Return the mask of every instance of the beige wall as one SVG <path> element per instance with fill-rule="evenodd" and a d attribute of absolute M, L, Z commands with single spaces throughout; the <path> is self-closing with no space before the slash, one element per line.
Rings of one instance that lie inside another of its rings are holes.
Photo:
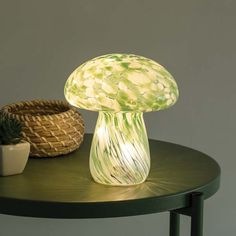
<path fill-rule="evenodd" d="M 235 235 L 236 229 L 235 221 L 236 217 L 235 197 L 236 199 L 235 180 L 236 176 L 235 171 L 236 162 L 235 157 L 236 111 L 236 83 L 235 73 L 236 51 L 236 5 L 234 0 L 188 0 L 184 1 L 156 0 L 85 0 L 46 0 L 0 0 L 0 106 L 16 101 L 37 98 L 63 98 L 63 87 L 66 79 L 72 70 L 87 59 L 106 53 L 117 52 L 136 53 L 156 60 L 167 67 L 175 77 L 180 89 L 180 98 L 176 106 L 166 111 L 149 114 L 145 116 L 149 137 L 178 143 L 198 149 L 209 154 L 219 162 L 222 168 L 222 183 L 221 190 L 213 197 L 205 203 L 204 231 L 206 236 Z M 27 236 L 55 235 L 59 236 L 70 235 L 137 235 L 167 235 L 168 227 L 168 213 L 126 218 L 91 220 L 59 220 L 24 218 L 0 215 L 0 236 L 12 235 Z M 97 113 L 82 111 L 85 119 L 87 132 L 93 131 Z M 182 236 L 189 235 L 189 221 L 188 217 L 183 217 L 181 222 L 182 226 Z"/>

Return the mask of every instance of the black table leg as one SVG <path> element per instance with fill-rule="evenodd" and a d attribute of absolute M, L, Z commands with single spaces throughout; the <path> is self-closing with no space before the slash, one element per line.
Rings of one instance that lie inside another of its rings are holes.
<path fill-rule="evenodd" d="M 202 236 L 203 234 L 203 207 L 204 203 L 203 194 L 197 192 L 192 194 L 192 206 L 191 223 L 191 236 Z"/>
<path fill-rule="evenodd" d="M 188 216 L 192 217 L 191 218 L 191 236 L 203 236 L 203 214 L 204 198 L 203 193 L 199 192 L 195 192 L 191 193 L 191 203 L 190 207 L 170 211 L 170 236 L 179 236 L 179 220 L 180 214 Z"/>
<path fill-rule="evenodd" d="M 180 215 L 178 213 L 174 212 L 170 212 L 170 221 L 169 236 L 179 236 L 179 229 L 180 219 Z"/>

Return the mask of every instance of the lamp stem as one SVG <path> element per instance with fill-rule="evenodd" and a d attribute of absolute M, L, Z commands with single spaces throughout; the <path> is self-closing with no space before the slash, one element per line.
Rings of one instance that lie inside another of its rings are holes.
<path fill-rule="evenodd" d="M 139 184 L 145 181 L 149 173 L 150 167 L 150 158 L 149 145 L 144 121 L 142 112 L 113 112 L 101 111 L 99 114 L 93 138 L 90 154 L 90 169 L 93 179 L 97 182 L 102 184 L 122 186 L 123 185 L 132 185 Z"/>

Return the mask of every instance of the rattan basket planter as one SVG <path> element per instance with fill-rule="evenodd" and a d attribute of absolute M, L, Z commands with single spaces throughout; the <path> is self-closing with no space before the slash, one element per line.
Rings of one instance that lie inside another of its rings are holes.
<path fill-rule="evenodd" d="M 77 149 L 83 141 L 84 131 L 84 122 L 82 117 L 76 109 L 70 106 L 67 102 L 55 100 L 32 100 L 34 101 L 21 102 L 5 106 L 2 109 L 3 114 L 9 117 L 14 117 L 23 123 L 23 139 L 31 144 L 30 156 L 35 157 L 53 157 L 69 153 Z"/>

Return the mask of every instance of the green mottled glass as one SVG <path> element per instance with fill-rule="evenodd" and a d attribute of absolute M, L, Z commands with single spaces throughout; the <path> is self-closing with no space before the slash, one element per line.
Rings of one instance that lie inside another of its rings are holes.
<path fill-rule="evenodd" d="M 98 111 L 99 115 L 92 144 L 90 158 L 90 171 L 95 181 L 99 183 L 111 185 L 132 185 L 144 182 L 148 175 L 150 167 L 150 160 L 148 140 L 143 119 L 143 112 L 159 111 L 174 105 L 178 98 L 179 94 L 177 85 L 171 74 L 162 66 L 156 62 L 148 58 L 141 56 L 130 54 L 108 54 L 91 59 L 84 63 L 74 70 L 69 77 L 65 85 L 65 97 L 70 103 L 76 107 L 93 111 Z"/>
<path fill-rule="evenodd" d="M 93 179 L 98 183 L 110 185 L 132 185 L 139 184 L 145 181 L 149 173 L 150 167 L 150 156 L 147 135 L 142 112 L 101 112 L 99 114 L 93 138 L 90 154 L 90 169 Z"/>

